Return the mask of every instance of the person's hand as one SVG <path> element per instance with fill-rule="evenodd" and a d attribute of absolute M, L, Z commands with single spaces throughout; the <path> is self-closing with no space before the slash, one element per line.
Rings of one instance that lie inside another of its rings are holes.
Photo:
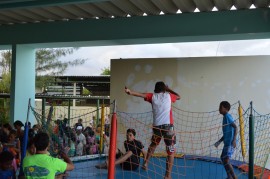
<path fill-rule="evenodd" d="M 129 96 L 131 91 L 130 89 L 129 89 L 125 86 L 125 91 Z"/>
<path fill-rule="evenodd" d="M 234 141 L 232 143 L 234 148 L 236 148 L 236 140 L 232 140 Z"/>
<path fill-rule="evenodd" d="M 64 159 L 67 158 L 68 158 L 68 156 L 65 152 L 61 150 L 59 153 L 60 157 Z"/>
<path fill-rule="evenodd" d="M 218 148 L 219 144 L 220 146 L 220 141 L 217 142 L 213 145 L 217 148 Z"/>
<path fill-rule="evenodd" d="M 63 174 L 59 174 L 55 176 L 55 179 L 63 179 L 64 177 L 68 177 L 69 176 L 68 173 L 61 173 Z"/>
<path fill-rule="evenodd" d="M 168 91 L 169 89 L 168 85 L 166 83 L 165 88 L 165 90 Z"/>
<path fill-rule="evenodd" d="M 64 149 L 64 153 L 67 154 L 68 154 L 69 150 L 70 152 L 70 147 L 65 147 Z"/>

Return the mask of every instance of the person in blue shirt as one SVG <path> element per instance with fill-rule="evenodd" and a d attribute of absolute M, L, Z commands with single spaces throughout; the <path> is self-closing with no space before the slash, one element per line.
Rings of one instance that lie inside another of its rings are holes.
<path fill-rule="evenodd" d="M 223 116 L 223 121 L 222 126 L 223 136 L 219 141 L 215 143 L 215 147 L 218 147 L 219 145 L 222 141 L 224 142 L 224 146 L 222 151 L 221 158 L 223 164 L 226 171 L 227 175 L 229 179 L 233 179 L 237 178 L 235 174 L 232 166 L 230 163 L 230 158 L 232 157 L 234 150 L 234 149 L 236 146 L 237 127 L 232 116 L 228 113 L 230 109 L 231 106 L 229 102 L 225 101 L 223 101 L 220 103 L 219 110 L 220 114 L 224 115 Z"/>

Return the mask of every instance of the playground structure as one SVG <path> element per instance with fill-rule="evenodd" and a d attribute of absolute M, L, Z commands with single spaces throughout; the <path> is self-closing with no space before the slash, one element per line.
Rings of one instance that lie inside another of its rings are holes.
<path fill-rule="evenodd" d="M 200 177 L 205 178 L 224 178 L 226 173 L 220 160 L 220 156 L 222 149 L 221 145 L 217 150 L 213 144 L 222 136 L 222 124 L 221 126 L 222 117 L 218 111 L 204 112 L 196 112 L 186 111 L 173 107 L 175 123 L 175 128 L 177 136 L 177 142 L 176 146 L 177 150 L 176 158 L 173 168 L 173 178 L 196 178 Z M 109 162 L 108 172 L 95 169 L 94 165 L 104 161 L 107 155 L 101 153 L 98 155 L 74 157 L 76 167 L 75 171 L 70 172 L 70 178 L 92 177 L 97 178 L 123 178 L 127 177 L 134 178 L 138 177 L 143 178 L 161 178 L 165 170 L 165 160 L 166 152 L 163 144 L 160 144 L 151 160 L 149 164 L 149 170 L 146 172 L 140 169 L 137 171 L 124 171 L 119 167 L 114 167 L 114 159 L 116 146 L 123 151 L 120 144 L 125 140 L 125 131 L 129 128 L 134 128 L 137 132 L 136 138 L 142 141 L 146 149 L 149 144 L 150 138 L 152 134 L 152 112 L 138 113 L 128 113 L 116 110 L 116 105 L 115 103 L 109 108 L 114 109 L 111 113 L 112 118 L 111 122 Z M 251 103 L 247 109 L 243 109 L 239 102 L 232 105 L 230 113 L 233 115 L 236 124 L 240 130 L 237 139 L 237 146 L 231 162 L 233 166 L 238 178 L 265 178 L 269 177 L 269 171 L 267 167 L 268 156 L 270 151 L 269 138 L 270 114 L 262 115 L 254 110 Z M 42 121 L 42 114 L 39 109 L 30 108 L 35 115 L 37 121 Z M 70 120 L 77 119 L 78 116 L 71 116 Z M 49 110 L 45 110 L 48 115 Z M 193 122 L 189 121 L 193 118 Z"/>
<path fill-rule="evenodd" d="M 221 3 L 221 1 L 200 0 L 187 1 L 188 5 L 179 3 L 175 4 L 176 1 L 129 1 L 124 0 L 117 3 L 110 1 L 99 0 L 91 1 L 32 1 L 24 0 L 15 2 L 5 1 L 1 2 L 1 13 L 4 15 L 1 21 L 1 49 L 13 49 L 12 65 L 11 117 L 11 121 L 18 119 L 26 110 L 25 105 L 29 98 L 34 98 L 35 90 L 34 91 L 35 48 L 46 48 L 64 46 L 73 46 L 129 44 L 135 44 L 198 41 L 257 39 L 265 38 L 269 38 L 269 1 L 254 0 L 232 1 Z M 221 12 L 211 12 L 215 6 Z M 85 9 L 87 9 L 86 17 L 82 18 L 81 13 L 85 14 Z M 250 9 L 252 4 L 258 9 Z M 229 11 L 234 6 L 237 10 Z M 179 10 L 186 13 L 178 14 Z M 194 13 L 195 9 L 201 11 Z M 136 2 L 135 11 L 133 8 Z M 137 27 L 142 27 L 139 31 Z M 252 19 L 250 22 L 246 19 Z M 146 2 L 147 6 L 142 3 Z M 77 31 L 81 33 L 73 33 Z M 54 13 L 61 13 L 57 15 Z"/>

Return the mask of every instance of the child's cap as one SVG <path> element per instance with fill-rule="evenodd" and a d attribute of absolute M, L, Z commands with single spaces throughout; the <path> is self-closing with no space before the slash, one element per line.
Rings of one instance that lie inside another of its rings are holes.
<path fill-rule="evenodd" d="M 136 135 L 136 131 L 134 129 L 130 128 L 127 130 L 127 133 L 131 133 L 135 136 Z"/>
<path fill-rule="evenodd" d="M 78 130 L 82 130 L 82 126 L 77 126 L 76 130 L 77 129 Z"/>

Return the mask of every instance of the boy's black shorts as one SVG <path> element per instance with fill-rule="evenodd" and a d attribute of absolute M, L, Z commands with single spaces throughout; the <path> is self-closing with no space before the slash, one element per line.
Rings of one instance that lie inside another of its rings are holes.
<path fill-rule="evenodd" d="M 124 170 L 137 170 L 139 166 L 138 160 L 137 160 L 135 155 L 132 155 L 131 157 L 127 159 L 124 163 L 121 164 L 121 166 L 123 169 Z"/>
<path fill-rule="evenodd" d="M 151 141 L 157 144 L 159 144 L 161 140 L 162 137 L 164 137 L 164 141 L 166 145 L 167 146 L 171 146 L 175 144 L 176 144 L 176 138 L 173 124 L 163 124 L 165 125 L 154 126 L 153 129 L 153 135 Z"/>

